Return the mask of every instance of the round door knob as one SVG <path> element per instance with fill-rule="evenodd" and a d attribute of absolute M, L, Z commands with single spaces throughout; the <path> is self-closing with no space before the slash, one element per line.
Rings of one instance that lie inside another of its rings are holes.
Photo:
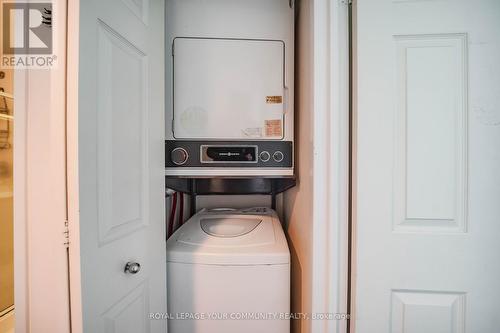
<path fill-rule="evenodd" d="M 138 273 L 140 271 L 141 267 L 142 266 L 138 263 L 134 262 L 127 262 L 125 266 L 124 271 L 125 273 L 134 274 Z"/>
<path fill-rule="evenodd" d="M 188 159 L 189 156 L 187 151 L 186 150 L 186 149 L 179 147 L 177 147 L 171 151 L 171 161 L 176 165 L 182 165 L 186 163 Z"/>

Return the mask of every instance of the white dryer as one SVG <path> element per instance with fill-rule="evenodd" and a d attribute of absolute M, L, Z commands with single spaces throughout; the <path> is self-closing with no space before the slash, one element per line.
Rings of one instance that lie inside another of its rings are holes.
<path fill-rule="evenodd" d="M 235 333 L 289 333 L 290 327 L 288 316 L 290 309 L 290 256 L 287 242 L 278 217 L 273 210 L 265 208 L 252 208 L 248 209 L 226 211 L 216 210 L 204 210 L 196 214 L 172 235 L 167 242 L 167 269 L 168 311 L 170 316 L 168 328 L 168 333 Z"/>
<path fill-rule="evenodd" d="M 166 175 L 188 177 L 223 176 L 263 176 L 270 177 L 294 175 L 294 29 L 294 1 L 284 0 L 166 0 L 165 113 L 166 126 L 165 157 Z"/>

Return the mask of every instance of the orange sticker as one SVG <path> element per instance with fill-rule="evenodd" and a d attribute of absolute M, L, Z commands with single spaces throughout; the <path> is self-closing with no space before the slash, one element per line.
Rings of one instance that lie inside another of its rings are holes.
<path fill-rule="evenodd" d="M 282 96 L 266 96 L 266 103 L 269 104 L 282 104 Z"/>
<path fill-rule="evenodd" d="M 280 119 L 276 119 L 274 120 L 265 120 L 265 135 L 269 137 L 282 137 L 282 120 Z"/>

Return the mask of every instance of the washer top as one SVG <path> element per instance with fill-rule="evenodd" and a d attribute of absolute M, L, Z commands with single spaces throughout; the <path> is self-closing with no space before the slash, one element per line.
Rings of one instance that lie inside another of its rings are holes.
<path fill-rule="evenodd" d="M 271 209 L 258 207 L 247 209 L 233 210 L 225 209 L 203 210 L 193 216 L 172 235 L 167 242 L 167 261 L 171 262 L 228 265 L 289 264 L 290 258 L 287 243 L 281 225 L 275 212 Z"/>
<path fill-rule="evenodd" d="M 232 218 L 224 217 L 207 217 L 200 219 L 200 224 L 203 231 L 209 235 L 216 237 L 237 237 L 242 236 L 249 233 L 255 229 L 263 220 L 259 218 L 248 218 L 236 217 Z"/>

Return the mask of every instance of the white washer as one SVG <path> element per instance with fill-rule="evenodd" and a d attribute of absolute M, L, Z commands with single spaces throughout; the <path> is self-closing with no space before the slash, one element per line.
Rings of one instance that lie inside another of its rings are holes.
<path fill-rule="evenodd" d="M 168 333 L 235 333 L 289 333 L 290 323 L 287 316 L 290 310 L 290 256 L 287 242 L 278 217 L 273 210 L 265 208 L 251 208 L 249 209 L 225 211 L 217 210 L 204 210 L 196 214 L 172 235 L 167 242 L 167 269 L 168 311 L 170 315 Z"/>

